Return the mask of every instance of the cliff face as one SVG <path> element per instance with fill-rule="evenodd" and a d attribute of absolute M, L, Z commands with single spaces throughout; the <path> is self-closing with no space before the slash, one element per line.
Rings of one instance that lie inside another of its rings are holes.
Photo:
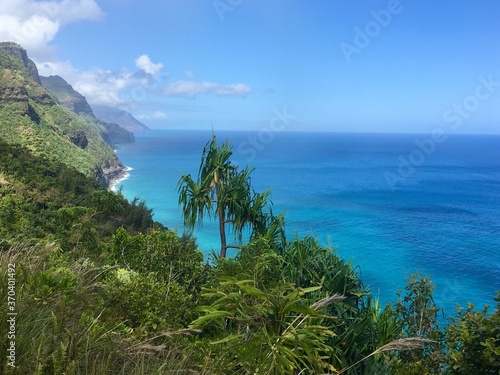
<path fill-rule="evenodd" d="M 134 134 L 119 126 L 119 124 L 100 121 L 94 114 L 85 97 L 73 89 L 74 88 L 62 78 L 58 76 L 40 77 L 42 85 L 58 100 L 59 104 L 77 115 L 85 117 L 89 121 L 95 123 L 100 130 L 103 138 L 108 144 L 114 147 L 118 144 L 133 143 L 135 140 Z"/>
<path fill-rule="evenodd" d="M 2 49 L 5 53 L 21 63 L 25 67 L 29 74 L 32 79 L 39 85 L 41 85 L 40 79 L 36 65 L 32 60 L 28 58 L 27 52 L 19 45 L 15 43 L 11 42 L 4 42 L 0 44 Z"/>
<path fill-rule="evenodd" d="M 35 64 L 29 59 L 25 50 L 15 43 L 0 43 L 0 138 L 11 144 L 21 146 L 36 155 L 57 160 L 85 174 L 95 176 L 103 186 L 108 186 L 112 180 L 124 173 L 124 167 L 115 154 L 113 150 L 105 141 L 102 135 L 107 129 L 94 116 L 84 112 L 91 110 L 85 100 L 78 103 L 77 108 L 82 114 L 78 115 L 73 111 L 68 110 L 59 104 L 56 96 L 52 95 L 43 87 Z"/>
<path fill-rule="evenodd" d="M 59 76 L 42 77 L 40 77 L 42 86 L 59 100 L 59 104 L 78 115 L 88 115 L 93 116 L 92 110 L 84 96 L 74 90 L 72 86 L 67 83 L 64 79 Z"/>
<path fill-rule="evenodd" d="M 99 105 L 93 105 L 92 107 L 93 111 L 97 118 L 105 122 L 115 123 L 126 129 L 131 132 L 139 132 L 151 130 L 149 128 L 138 120 L 128 112 L 123 110 L 107 106 Z"/>
<path fill-rule="evenodd" d="M 117 159 L 111 159 L 102 165 L 97 168 L 95 172 L 95 175 L 98 181 L 101 186 L 112 187 L 113 182 L 122 178 L 125 174 L 126 169 L 120 161 L 116 158 Z"/>
<path fill-rule="evenodd" d="M 133 133 L 123 128 L 117 124 L 113 123 L 109 123 L 99 120 L 101 124 L 105 127 L 106 131 L 102 135 L 106 142 L 111 145 L 114 146 L 122 144 L 127 144 L 135 142 L 135 137 Z"/>
<path fill-rule="evenodd" d="M 39 84 L 40 80 L 37 69 L 33 61 L 28 58 L 26 51 L 22 49 L 18 44 L 10 43 L 0 43 L 0 50 L 2 53 L 0 56 L 0 68 L 3 68 L 3 73 L 0 77 L 0 104 L 11 104 L 20 115 L 29 115 L 34 112 L 32 106 L 29 101 L 42 105 L 54 105 L 55 101 Z"/>
<path fill-rule="evenodd" d="M 27 115 L 29 112 L 29 98 L 28 93 L 26 89 L 22 83 L 17 80 L 12 71 L 8 70 L 0 77 L 0 104 L 7 105 L 11 104 L 20 115 Z"/>

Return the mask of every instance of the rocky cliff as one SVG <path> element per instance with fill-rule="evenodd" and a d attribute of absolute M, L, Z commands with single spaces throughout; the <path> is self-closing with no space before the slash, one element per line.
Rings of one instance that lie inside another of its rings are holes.
<path fill-rule="evenodd" d="M 27 52 L 19 45 L 13 42 L 2 42 L 1 45 L 2 50 L 8 55 L 14 58 L 14 60 L 22 64 L 26 69 L 28 71 L 29 75 L 37 84 L 41 85 L 40 79 L 36 65 L 32 60 L 28 58 Z"/>
<path fill-rule="evenodd" d="M 134 132 L 139 132 L 151 130 L 148 127 L 138 120 L 132 115 L 127 111 L 107 106 L 99 105 L 93 105 L 92 108 L 95 115 L 102 121 L 114 123 L 118 124 L 129 131 Z"/>
<path fill-rule="evenodd" d="M 101 129 L 101 134 L 104 140 L 113 147 L 119 144 L 132 143 L 136 140 L 133 133 L 123 128 L 117 123 L 101 121 L 95 116 L 85 97 L 73 89 L 73 87 L 59 76 L 42 77 L 40 79 L 42 84 L 56 99 L 63 107 L 80 116 L 85 117 L 88 121 L 96 123 L 96 126 Z"/>
<path fill-rule="evenodd" d="M 44 88 L 57 98 L 59 104 L 78 115 L 88 115 L 93 116 L 92 110 L 85 97 L 73 89 L 74 88 L 60 76 L 55 76 L 45 77 L 41 76 L 40 78 L 41 84 Z"/>
<path fill-rule="evenodd" d="M 85 174 L 95 176 L 103 186 L 107 186 L 116 178 L 120 177 L 125 168 L 116 156 L 113 150 L 105 141 L 102 135 L 104 127 L 100 122 L 90 120 L 89 116 L 84 114 L 80 115 L 61 106 L 58 99 L 43 87 L 36 66 L 29 58 L 25 50 L 16 43 L 0 43 L 0 138 L 12 145 L 23 147 L 35 155 L 60 161 L 69 166 Z"/>

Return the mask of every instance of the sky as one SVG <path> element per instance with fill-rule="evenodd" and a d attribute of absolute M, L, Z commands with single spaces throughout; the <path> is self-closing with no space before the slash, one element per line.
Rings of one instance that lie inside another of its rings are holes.
<path fill-rule="evenodd" d="M 429 133 L 439 128 L 447 132 L 500 134 L 500 3 L 496 0 L 316 0 L 52 0 L 0 0 L 0 40 L 17 42 L 25 48 L 38 67 L 41 75 L 61 75 L 92 104 L 103 104 L 127 110 L 151 128 L 192 129 L 292 130 Z"/>

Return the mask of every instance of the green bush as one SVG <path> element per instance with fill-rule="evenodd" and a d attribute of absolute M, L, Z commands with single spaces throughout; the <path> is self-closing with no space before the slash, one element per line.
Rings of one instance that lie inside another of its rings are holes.
<path fill-rule="evenodd" d="M 184 328 L 191 319 L 194 306 L 184 288 L 175 281 L 167 283 L 155 273 L 144 274 L 119 268 L 113 274 L 105 283 L 105 292 L 104 297 L 109 314 L 113 314 L 118 318 L 126 319 L 123 324 L 133 329 L 138 334 L 153 332 L 170 331 Z"/>
<path fill-rule="evenodd" d="M 152 229 L 145 234 L 141 233 L 132 236 L 123 228 L 119 228 L 111 240 L 111 253 L 112 261 L 126 268 L 142 273 L 155 273 L 167 283 L 176 282 L 185 287 L 188 292 L 192 294 L 193 299 L 197 298 L 196 294 L 200 291 L 206 277 L 207 267 L 203 265 L 203 255 L 196 247 L 193 241 L 179 238 L 174 231 L 159 229 Z"/>
<path fill-rule="evenodd" d="M 497 303 L 497 309 L 490 314 L 488 307 L 480 311 L 475 310 L 473 304 L 468 304 L 466 309 L 459 308 L 457 316 L 453 318 L 451 322 L 446 329 L 447 356 L 450 373 L 457 374 L 470 374 L 474 373 L 487 374 L 500 374 L 500 292 L 498 292 L 495 300 Z"/>

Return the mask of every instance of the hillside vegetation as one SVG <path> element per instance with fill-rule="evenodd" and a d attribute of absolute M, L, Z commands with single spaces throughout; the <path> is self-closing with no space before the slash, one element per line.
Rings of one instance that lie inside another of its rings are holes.
<path fill-rule="evenodd" d="M 0 137 L 10 144 L 22 146 L 35 155 L 58 161 L 89 176 L 96 176 L 102 185 L 108 185 L 111 180 L 121 175 L 124 168 L 115 155 L 113 149 L 106 143 L 101 134 L 102 130 L 97 122 L 88 121 L 58 104 L 56 99 L 41 86 L 36 67 L 27 57 L 25 52 L 21 47 L 11 43 L 0 43 Z"/>
<path fill-rule="evenodd" d="M 42 86 L 50 92 L 55 98 L 61 106 L 85 119 L 88 123 L 93 125 L 100 133 L 103 138 L 110 146 L 114 147 L 119 144 L 133 143 L 135 140 L 133 133 L 125 129 L 116 123 L 100 121 L 94 114 L 86 99 L 81 94 L 76 91 L 62 78 L 58 76 L 52 76 L 48 77 L 40 77 Z"/>

